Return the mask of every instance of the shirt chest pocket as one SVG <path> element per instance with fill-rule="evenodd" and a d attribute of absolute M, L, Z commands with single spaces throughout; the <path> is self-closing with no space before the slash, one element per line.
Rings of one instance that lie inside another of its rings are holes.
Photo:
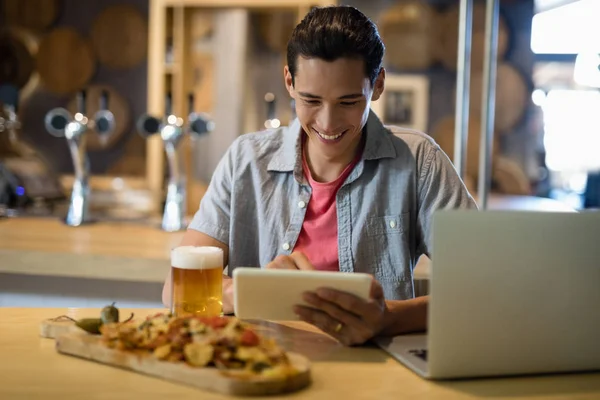
<path fill-rule="evenodd" d="M 394 281 L 398 282 L 410 279 L 410 254 L 409 249 L 410 213 L 406 212 L 401 214 L 380 216 L 376 216 L 372 217 L 367 220 L 364 247 L 367 265 L 370 273 L 374 274 L 376 278 L 382 281 Z"/>

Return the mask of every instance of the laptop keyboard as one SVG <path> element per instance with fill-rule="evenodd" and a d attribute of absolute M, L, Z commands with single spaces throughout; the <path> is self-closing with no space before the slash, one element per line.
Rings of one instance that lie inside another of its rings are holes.
<path fill-rule="evenodd" d="M 423 359 L 421 360 L 427 361 L 427 349 L 411 349 L 413 350 L 409 350 L 409 353 L 417 357 Z"/>

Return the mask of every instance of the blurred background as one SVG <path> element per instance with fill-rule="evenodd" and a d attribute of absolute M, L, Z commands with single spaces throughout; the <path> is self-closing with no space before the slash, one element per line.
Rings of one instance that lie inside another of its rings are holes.
<path fill-rule="evenodd" d="M 170 168 L 159 136 L 140 134 L 136 122 L 146 112 L 162 120 L 168 111 L 187 122 L 191 113 L 203 113 L 215 127 L 208 133 L 186 135 L 178 146 L 186 179 L 187 215 L 196 210 L 217 163 L 231 142 L 240 134 L 288 124 L 295 115 L 282 78 L 287 40 L 293 27 L 312 6 L 329 4 L 333 1 L 247 0 L 120 0 L 0 0 L 3 23 L 0 32 L 0 101 L 3 105 L 0 128 L 0 203 L 26 214 L 57 215 L 73 187 L 74 162 L 66 139 L 49 134 L 44 122 L 48 112 L 60 106 L 75 114 L 77 94 L 83 89 L 87 94 L 86 114 L 91 117 L 98 111 L 102 92 L 108 94 L 108 108 L 114 117 L 114 130 L 104 139 L 92 128 L 87 133 L 86 153 L 89 159 L 92 210 L 109 218 L 142 220 L 162 214 Z M 600 15 L 599 0 L 501 0 L 500 11 L 494 145 L 492 163 L 492 193 L 552 199 L 579 210 L 600 206 L 600 28 L 594 16 Z M 377 23 L 387 48 L 385 64 L 388 73 L 387 94 L 372 107 L 384 122 L 427 131 L 453 157 L 458 24 L 458 0 L 353 0 L 338 2 L 358 7 Z M 470 114 L 466 184 L 476 194 L 480 130 L 485 2 L 475 0 L 473 16 Z"/>

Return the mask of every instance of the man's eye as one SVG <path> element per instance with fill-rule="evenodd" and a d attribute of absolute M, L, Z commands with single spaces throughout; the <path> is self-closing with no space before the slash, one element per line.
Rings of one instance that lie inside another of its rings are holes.
<path fill-rule="evenodd" d="M 340 103 L 344 106 L 352 106 L 358 104 L 358 101 L 354 101 L 352 102 L 342 102 Z"/>
<path fill-rule="evenodd" d="M 318 105 L 319 103 L 319 101 L 317 100 L 307 100 L 305 99 L 304 101 L 303 99 L 304 103 L 311 105 Z"/>

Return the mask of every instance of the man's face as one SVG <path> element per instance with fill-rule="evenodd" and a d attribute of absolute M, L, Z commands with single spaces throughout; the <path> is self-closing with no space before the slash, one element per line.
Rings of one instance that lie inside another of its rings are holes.
<path fill-rule="evenodd" d="M 362 129 L 367 122 L 371 100 L 377 100 L 383 90 L 385 72 L 382 70 L 373 88 L 366 76 L 363 61 L 359 59 L 342 58 L 332 62 L 316 58 L 307 59 L 299 56 L 294 85 L 289 69 L 285 67 L 285 84 L 295 103 L 297 116 L 309 140 L 308 146 L 313 155 L 333 161 L 340 159 L 344 160 L 354 155 L 354 151 L 360 140 Z"/>

